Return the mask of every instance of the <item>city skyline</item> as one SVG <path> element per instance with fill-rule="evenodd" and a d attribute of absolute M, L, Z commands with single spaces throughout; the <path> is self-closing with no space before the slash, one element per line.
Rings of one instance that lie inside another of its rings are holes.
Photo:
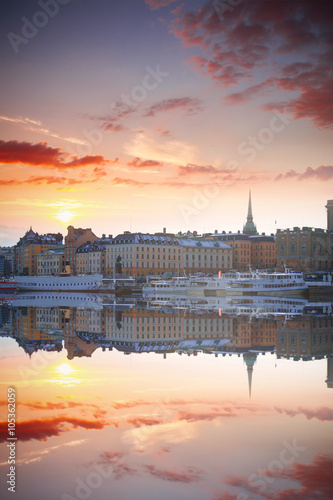
<path fill-rule="evenodd" d="M 205 232 L 241 230 L 246 220 L 248 193 L 251 188 L 253 216 L 258 232 L 275 233 L 278 228 L 305 226 L 326 228 L 325 202 L 332 198 L 332 179 L 331 130 L 333 126 L 331 85 L 333 77 L 330 59 L 332 52 L 331 28 L 332 6 L 329 2 L 268 2 L 261 0 L 211 1 L 145 0 L 118 2 L 101 2 L 66 0 L 41 0 L 2 5 L 3 16 L 1 53 L 4 67 L 0 119 L 1 202 L 0 241 L 2 246 L 15 244 L 31 225 L 40 233 L 57 232 L 66 233 L 67 226 L 90 227 L 99 236 L 105 233 L 119 234 L 125 231 L 155 233 L 166 227 L 168 232 L 191 231 Z"/>

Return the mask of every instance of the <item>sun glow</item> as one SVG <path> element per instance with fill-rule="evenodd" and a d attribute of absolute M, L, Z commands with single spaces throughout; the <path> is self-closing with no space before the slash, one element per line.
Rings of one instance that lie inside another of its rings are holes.
<path fill-rule="evenodd" d="M 62 364 L 56 367 L 56 371 L 60 374 L 59 375 L 67 376 L 68 375 L 72 375 L 75 371 L 69 364 L 65 363 Z"/>
<path fill-rule="evenodd" d="M 69 211 L 65 210 L 64 211 L 58 212 L 55 217 L 56 218 L 62 221 L 62 222 L 66 222 L 70 221 L 74 216 L 75 218 L 75 214 Z"/>

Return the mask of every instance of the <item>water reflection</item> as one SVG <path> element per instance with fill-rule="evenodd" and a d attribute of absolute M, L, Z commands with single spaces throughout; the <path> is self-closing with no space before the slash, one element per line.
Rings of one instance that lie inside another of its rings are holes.
<path fill-rule="evenodd" d="M 327 386 L 332 386 L 332 320 L 332 302 L 310 302 L 306 299 L 273 297 L 207 297 L 203 298 L 175 297 L 158 297 L 145 301 L 135 298 L 116 298 L 112 295 L 51 293 L 23 293 L 14 297 L 12 302 L 1 306 L 2 335 L 13 337 L 29 356 L 40 350 L 61 352 L 65 348 L 69 360 L 79 357 L 91 357 L 97 349 L 121 351 L 125 354 L 155 352 L 166 358 L 167 354 L 176 353 L 180 355 L 196 356 L 200 353 L 218 356 L 235 355 L 243 357 L 247 367 L 250 387 L 254 365 L 258 354 L 275 353 L 277 358 L 308 361 L 327 357 L 328 367 Z"/>
<path fill-rule="evenodd" d="M 20 500 L 29 498 L 114 500 L 133 499 L 256 500 L 282 498 L 331 498 L 331 423 L 333 419 L 330 390 L 333 386 L 332 301 L 310 302 L 304 299 L 267 297 L 155 297 L 149 300 L 102 295 L 53 293 L 19 293 L 0 307 L 3 382 L 18 388 L 19 408 L 16 430 L 19 440 L 17 465 L 20 481 L 16 497 Z M 5 472 L 8 467 L 6 455 L 1 454 L 0 466 Z M 1 422 L 3 440 L 6 440 L 6 421 Z M 41 478 L 38 484 L 30 478 Z"/>

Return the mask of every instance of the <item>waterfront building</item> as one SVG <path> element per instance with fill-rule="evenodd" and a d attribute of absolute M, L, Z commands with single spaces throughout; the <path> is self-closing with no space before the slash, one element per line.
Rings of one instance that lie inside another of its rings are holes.
<path fill-rule="evenodd" d="M 327 231 L 329 232 L 333 232 L 333 200 L 329 200 L 328 199 L 327 204 L 325 207 L 327 210 Z"/>
<path fill-rule="evenodd" d="M 256 235 L 250 236 L 251 254 L 251 265 L 253 269 L 265 269 L 274 268 L 276 265 L 276 238 L 272 235 L 267 235 L 266 236 L 264 232 L 262 235 Z"/>
<path fill-rule="evenodd" d="M 32 226 L 19 241 L 16 246 L 15 251 L 16 273 L 20 275 L 26 275 L 33 276 L 37 275 L 37 256 L 44 251 L 57 246 L 62 243 L 63 237 L 60 233 L 55 234 L 51 233 L 40 235 L 32 230 Z"/>
<path fill-rule="evenodd" d="M 221 241 L 225 243 L 232 248 L 232 260 L 233 264 L 232 268 L 238 271 L 248 271 L 251 264 L 251 241 L 249 236 L 245 234 L 240 233 L 240 231 L 237 233 L 225 233 L 224 231 L 221 233 L 216 233 L 208 237 L 217 241 Z"/>
<path fill-rule="evenodd" d="M 10 247 L 0 247 L 0 277 L 7 277 L 13 274 L 14 270 L 15 254 L 14 249 Z"/>
<path fill-rule="evenodd" d="M 327 211 L 327 229 L 307 227 L 294 227 L 293 229 L 277 230 L 276 241 L 276 250 L 277 268 L 282 269 L 284 265 L 293 269 L 305 272 L 318 271 L 333 271 L 333 200 L 328 200 L 326 207 Z"/>
<path fill-rule="evenodd" d="M 81 246 L 77 249 L 76 258 L 76 268 L 78 274 L 96 274 L 96 273 L 105 275 L 110 273 L 111 270 L 106 268 L 106 252 L 107 246 L 112 243 L 112 235 L 107 236 L 103 234 L 102 238 L 98 239 L 92 243 L 86 243 Z"/>
<path fill-rule="evenodd" d="M 123 273 L 140 277 L 151 275 L 159 275 L 165 273 L 192 273 L 196 272 L 215 273 L 221 270 L 226 271 L 232 267 L 232 248 L 222 241 L 214 241 L 203 238 L 169 236 L 165 234 L 147 234 L 126 232 L 115 237 L 106 250 L 106 268 L 112 273 L 117 258 L 121 257 Z"/>
<path fill-rule="evenodd" d="M 72 226 L 67 227 L 68 233 L 65 237 L 65 263 L 66 269 L 74 274 L 77 272 L 76 265 L 76 255 L 77 249 L 81 246 L 86 243 L 92 243 L 99 238 L 92 232 L 91 228 L 81 229 L 83 228 L 75 228 Z"/>
<path fill-rule="evenodd" d="M 333 270 L 333 232 L 329 232 L 323 229 L 307 227 L 294 227 L 293 229 L 277 230 L 276 241 L 276 257 L 278 269 L 283 269 L 284 265 L 295 270 L 306 272 L 313 271 L 326 271 Z"/>
<path fill-rule="evenodd" d="M 65 249 L 64 245 L 60 245 L 46 250 L 37 256 L 37 275 L 43 276 L 57 275 L 65 271 L 65 260 L 64 253 Z"/>

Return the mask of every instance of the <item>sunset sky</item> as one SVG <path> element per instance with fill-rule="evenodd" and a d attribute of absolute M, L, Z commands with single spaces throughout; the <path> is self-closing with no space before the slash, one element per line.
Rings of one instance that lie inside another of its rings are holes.
<path fill-rule="evenodd" d="M 250 0 L 208 1 L 149 0 L 123 1 L 61 0 L 19 1 L 1 2 L 1 90 L 0 129 L 1 193 L 0 245 L 14 245 L 32 224 L 34 231 L 67 233 L 66 226 L 91 227 L 96 235 L 117 234 L 126 230 L 149 232 L 161 231 L 164 226 L 171 232 L 194 230 L 200 232 L 241 230 L 246 218 L 248 193 L 251 188 L 254 220 L 260 232 L 275 232 L 277 228 L 300 226 L 326 227 L 326 201 L 333 198 L 332 130 L 333 124 L 333 35 L 332 31 L 333 3 L 325 0 Z"/>

